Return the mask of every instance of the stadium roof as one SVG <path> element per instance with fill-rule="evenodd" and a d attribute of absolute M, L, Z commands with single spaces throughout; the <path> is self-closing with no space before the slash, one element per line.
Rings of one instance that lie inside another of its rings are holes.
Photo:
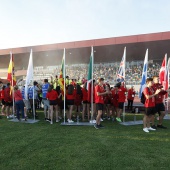
<path fill-rule="evenodd" d="M 161 32 L 159 33 L 144 34 L 138 35 L 126 36 L 109 38 L 89 40 L 71 42 L 43 45 L 24 47 L 5 49 L 0 50 L 0 68 L 7 68 L 9 63 L 10 51 L 14 54 L 14 60 L 16 68 L 20 68 L 24 67 L 27 68 L 29 58 L 30 50 L 33 49 L 34 66 L 60 65 L 62 59 L 63 53 L 63 49 L 66 48 L 66 64 L 71 64 L 88 63 L 91 51 L 91 46 L 93 46 L 95 51 L 94 56 L 94 63 L 109 62 L 116 62 L 121 60 L 123 54 L 123 50 L 125 46 L 127 50 L 126 55 L 127 61 L 143 60 L 145 55 L 146 49 L 149 48 L 149 60 L 154 60 L 161 61 L 166 53 L 170 54 L 170 32 Z"/>

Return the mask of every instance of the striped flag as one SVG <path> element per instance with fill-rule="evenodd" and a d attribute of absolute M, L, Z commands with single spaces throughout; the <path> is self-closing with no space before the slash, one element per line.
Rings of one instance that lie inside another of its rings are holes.
<path fill-rule="evenodd" d="M 65 49 L 64 49 L 62 62 L 61 67 L 59 78 L 58 82 L 60 86 L 62 93 L 64 92 L 64 77 L 65 77 L 64 73 L 65 65 L 64 66 L 65 61 L 64 63 L 65 57 Z"/>
<path fill-rule="evenodd" d="M 126 56 L 126 46 L 124 49 L 124 52 L 121 63 L 120 62 L 120 66 L 117 74 L 117 81 L 120 82 L 124 82 L 125 80 L 125 70 Z"/>
<path fill-rule="evenodd" d="M 11 56 L 8 69 L 7 79 L 10 83 L 11 87 L 15 86 L 16 84 L 16 80 L 14 66 L 13 54 L 11 52 L 10 54 L 10 58 Z"/>
<path fill-rule="evenodd" d="M 148 48 L 146 51 L 144 62 L 143 70 L 142 75 L 142 79 L 140 87 L 139 96 L 140 99 L 142 95 L 142 93 L 143 91 L 146 86 L 147 73 L 148 63 Z"/>

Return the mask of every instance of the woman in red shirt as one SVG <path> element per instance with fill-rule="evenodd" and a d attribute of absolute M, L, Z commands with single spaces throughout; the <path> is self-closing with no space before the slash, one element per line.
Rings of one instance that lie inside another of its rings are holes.
<path fill-rule="evenodd" d="M 107 115 L 107 120 L 110 120 L 110 117 L 111 113 L 110 115 L 111 111 L 111 102 L 112 94 L 106 94 L 104 97 L 104 102 Z M 105 84 L 105 89 L 106 91 L 110 91 L 110 85 L 109 84 Z"/>
<path fill-rule="evenodd" d="M 135 95 L 134 86 L 130 86 L 132 87 L 128 90 L 128 99 L 127 97 L 128 101 L 128 105 L 127 109 L 129 110 L 129 107 L 132 112 L 133 103 Z"/>
<path fill-rule="evenodd" d="M 78 120 L 79 118 L 78 119 L 79 115 L 78 114 L 80 113 L 80 109 L 82 102 L 82 90 L 80 85 L 78 84 L 76 84 L 75 95 L 74 105 L 76 106 L 76 113 L 79 113 L 76 115 L 77 117 Z"/>
<path fill-rule="evenodd" d="M 113 117 L 116 117 L 118 112 L 118 87 L 116 84 L 112 90 L 111 89 L 112 97 L 113 111 L 112 113 Z"/>
<path fill-rule="evenodd" d="M 69 123 L 73 123 L 74 121 L 73 122 L 71 118 L 72 116 L 72 112 L 74 104 L 75 96 L 75 92 L 74 87 L 71 83 L 69 86 L 68 84 L 68 90 L 67 91 L 66 98 L 67 104 L 69 108 L 69 113 L 67 114 L 68 122 Z"/>
<path fill-rule="evenodd" d="M 20 116 L 19 112 L 21 111 L 22 116 L 22 120 L 23 120 L 27 121 L 26 120 L 24 113 L 24 104 L 21 92 L 18 88 L 17 84 L 15 87 L 14 85 L 14 97 L 16 109 L 17 117 L 17 118 L 20 122 Z"/>
<path fill-rule="evenodd" d="M 88 119 L 89 122 L 90 118 L 90 103 L 88 101 L 88 96 L 87 85 L 87 81 L 83 86 L 82 91 L 82 93 L 83 97 L 82 95 L 83 99 L 82 97 L 83 104 L 82 119 L 83 122 L 84 120 L 85 109 L 86 111 L 87 109 Z"/>
<path fill-rule="evenodd" d="M 56 122 L 59 122 L 58 117 L 58 110 L 57 99 L 60 98 L 61 94 L 61 92 L 59 96 L 58 97 L 58 93 L 53 89 L 53 85 L 50 85 L 50 86 L 46 95 L 46 97 L 49 101 L 50 107 L 50 111 L 51 115 L 50 113 L 51 120 L 50 124 L 53 124 L 53 107 L 55 109 L 56 113 Z"/>
<path fill-rule="evenodd" d="M 4 94 L 5 86 L 3 86 L 0 94 L 1 104 L 2 102 L 1 114 L 4 115 L 5 115 L 5 107 Z"/>

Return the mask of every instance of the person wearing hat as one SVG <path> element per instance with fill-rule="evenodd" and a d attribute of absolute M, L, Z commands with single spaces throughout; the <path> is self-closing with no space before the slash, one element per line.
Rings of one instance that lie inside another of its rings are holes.
<path fill-rule="evenodd" d="M 128 90 L 128 95 L 127 99 L 128 101 L 128 105 L 127 109 L 129 110 L 129 108 L 132 112 L 133 103 L 135 95 L 135 93 L 134 86 L 130 86 L 132 87 Z"/>

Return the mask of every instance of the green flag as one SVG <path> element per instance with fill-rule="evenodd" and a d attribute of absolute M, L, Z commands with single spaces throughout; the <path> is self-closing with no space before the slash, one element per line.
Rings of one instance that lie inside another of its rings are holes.
<path fill-rule="evenodd" d="M 92 74 L 93 60 L 93 46 L 91 52 L 90 60 L 88 68 L 88 75 L 87 79 L 90 80 L 92 79 Z"/>

